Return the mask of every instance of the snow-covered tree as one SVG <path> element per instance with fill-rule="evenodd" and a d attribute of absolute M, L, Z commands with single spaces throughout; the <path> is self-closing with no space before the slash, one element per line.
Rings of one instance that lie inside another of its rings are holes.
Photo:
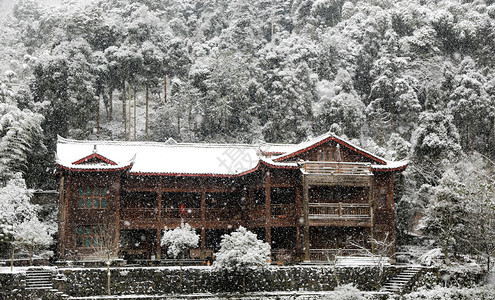
<path fill-rule="evenodd" d="M 223 235 L 218 252 L 215 255 L 215 260 L 213 264 L 214 270 L 223 271 L 230 273 L 237 273 L 243 275 L 243 290 L 245 293 L 245 277 L 246 273 L 253 269 L 267 267 L 270 256 L 270 246 L 269 244 L 258 239 L 256 235 L 245 228 L 241 226 L 235 231 L 230 234 Z"/>
<path fill-rule="evenodd" d="M 491 263 L 491 259 L 495 254 L 495 178 L 493 174 L 495 164 L 477 153 L 460 162 L 456 166 L 456 170 L 459 176 L 461 182 L 459 192 L 465 203 L 465 207 L 466 213 L 464 217 L 466 229 L 466 235 L 462 237 L 469 248 L 469 252 L 480 256 L 486 261 L 487 271 L 490 272 Z"/>
<path fill-rule="evenodd" d="M 42 133 L 41 124 L 43 121 L 43 116 L 27 109 L 21 110 L 12 104 L 0 103 L 0 182 L 6 183 L 15 173 L 20 172 L 24 173 L 33 167 L 28 165 L 29 157 L 33 155 L 37 152 L 43 152 L 45 148 L 42 142 Z"/>
<path fill-rule="evenodd" d="M 317 89 L 319 96 L 319 101 L 313 104 L 313 115 L 315 120 L 313 125 L 315 132 L 327 131 L 333 124 L 338 124 L 346 136 L 353 138 L 359 138 L 363 127 L 365 123 L 365 117 L 364 112 L 365 108 L 357 93 L 354 89 L 352 80 L 350 74 L 345 70 L 339 69 L 337 74 L 335 80 L 331 82 L 324 80 L 317 85 Z"/>
<path fill-rule="evenodd" d="M 161 246 L 167 246 L 167 253 L 171 256 L 175 258 L 179 258 L 180 268 L 180 285 L 182 288 L 182 262 L 180 259 L 184 257 L 184 251 L 188 249 L 194 248 L 198 247 L 199 237 L 195 230 L 187 223 L 184 224 L 182 219 L 181 222 L 181 226 L 171 230 L 166 229 L 162 237 L 161 242 Z"/>
<path fill-rule="evenodd" d="M 39 221 L 38 217 L 34 217 L 25 221 L 14 227 L 13 233 L 14 239 L 14 245 L 24 249 L 29 250 L 30 263 L 32 266 L 32 259 L 34 250 L 47 248 L 53 241 L 53 238 L 49 234 L 49 230 L 47 226 L 43 223 Z"/>
<path fill-rule="evenodd" d="M 185 250 L 197 247 L 199 241 L 199 237 L 195 230 L 187 223 L 181 223 L 181 226 L 176 228 L 172 230 L 166 230 L 163 235 L 161 241 L 161 246 L 167 246 L 167 253 L 171 256 L 175 258 L 183 258 Z"/>
<path fill-rule="evenodd" d="M 495 180 L 493 176 L 493 164 L 479 155 L 465 156 L 464 159 L 449 167 L 440 181 L 440 184 L 432 189 L 435 194 L 430 200 L 425 217 L 422 221 L 423 231 L 435 239 L 442 248 L 447 260 L 451 258 L 450 254 L 475 254 L 483 257 L 487 264 L 487 269 L 490 269 L 491 258 L 495 253 Z"/>
<path fill-rule="evenodd" d="M 5 255 L 10 248 L 12 258 L 13 257 L 16 233 L 17 228 L 23 223 L 27 222 L 38 217 L 36 215 L 39 207 L 30 203 L 31 193 L 27 188 L 21 173 L 17 173 L 9 180 L 5 186 L 0 188 L 0 253 Z"/>
<path fill-rule="evenodd" d="M 464 200 L 460 195 L 454 174 L 447 174 L 442 180 L 441 185 L 435 188 L 435 193 L 430 202 L 426 211 L 426 215 L 420 225 L 420 229 L 425 233 L 432 237 L 441 247 L 446 258 L 446 262 L 449 264 L 451 260 L 450 253 L 456 254 L 465 244 L 466 230 L 466 226 L 464 217 L 467 213 Z"/>

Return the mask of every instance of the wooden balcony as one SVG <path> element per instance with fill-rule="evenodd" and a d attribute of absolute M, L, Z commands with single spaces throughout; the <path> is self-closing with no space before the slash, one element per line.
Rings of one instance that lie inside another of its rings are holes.
<path fill-rule="evenodd" d="M 120 209 L 120 219 L 125 221 L 126 220 L 151 221 L 155 221 L 158 217 L 158 209 L 156 208 L 134 208 L 126 207 Z"/>
<path fill-rule="evenodd" d="M 372 182 L 371 180 L 373 175 L 371 171 L 371 164 L 367 163 L 332 162 L 316 161 L 307 161 L 302 164 L 301 171 L 304 175 L 309 185 L 329 185 L 352 186 L 371 186 Z"/>
<path fill-rule="evenodd" d="M 291 262 L 295 261 L 297 255 L 296 254 L 296 250 L 294 249 L 272 249 L 271 252 L 271 260 L 278 263 L 284 263 Z"/>
<path fill-rule="evenodd" d="M 201 208 L 186 208 L 182 209 L 176 208 L 164 208 L 162 212 L 162 216 L 166 219 L 181 219 L 181 218 L 185 220 L 200 220 L 201 218 Z"/>
<path fill-rule="evenodd" d="M 272 204 L 271 207 L 271 216 L 272 218 L 285 219 L 289 219 L 294 218 L 296 213 L 295 208 L 296 210 L 295 204 Z"/>
<path fill-rule="evenodd" d="M 365 256 L 369 254 L 366 250 L 357 248 L 351 249 L 310 249 L 310 261 L 325 261 L 330 262 L 334 261 L 337 256 Z"/>
<path fill-rule="evenodd" d="M 369 204 L 361 203 L 340 203 L 309 203 L 309 212 L 308 217 L 311 225 L 326 225 L 349 226 L 371 226 L 372 209 L 370 208 Z"/>
<path fill-rule="evenodd" d="M 215 221 L 222 222 L 241 221 L 242 219 L 242 211 L 238 209 L 239 210 L 228 208 L 229 207 L 225 207 L 223 208 L 207 208 L 206 211 L 206 221 Z"/>

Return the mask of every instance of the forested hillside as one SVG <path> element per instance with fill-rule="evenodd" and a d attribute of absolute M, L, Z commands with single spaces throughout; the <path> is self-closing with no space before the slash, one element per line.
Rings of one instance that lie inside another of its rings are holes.
<path fill-rule="evenodd" d="M 100 0 L 84 5 L 69 1 L 57 8 L 43 7 L 33 0 L 21 0 L 1 28 L 0 151 L 0 174 L 4 183 L 21 171 L 31 187 L 53 188 L 54 155 L 56 135 L 73 138 L 165 141 L 169 137 L 186 142 L 299 142 L 330 130 L 390 159 L 408 159 L 412 162 L 403 177 L 399 178 L 397 202 L 400 232 L 406 231 L 415 212 L 426 213 L 425 230 L 436 236 L 446 232 L 434 226 L 445 211 L 439 204 L 466 210 L 467 206 L 458 202 L 480 192 L 488 200 L 493 194 L 493 158 L 495 154 L 495 1 L 491 0 L 377 0 L 355 1 L 333 0 L 133 0 Z M 463 244 L 455 239 L 460 228 L 454 226 L 441 240 L 448 240 L 446 247 Z"/>

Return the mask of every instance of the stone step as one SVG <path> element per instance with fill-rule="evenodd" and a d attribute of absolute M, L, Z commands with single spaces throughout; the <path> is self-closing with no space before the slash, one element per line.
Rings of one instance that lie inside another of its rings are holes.
<path fill-rule="evenodd" d="M 388 282 L 390 283 L 401 284 L 405 284 L 404 285 L 410 281 L 406 280 L 399 280 L 393 279 Z"/>
<path fill-rule="evenodd" d="M 423 269 L 419 266 L 411 266 L 413 267 L 408 267 L 387 282 L 382 286 L 381 291 L 395 293 L 401 293 L 409 282 Z"/>
<path fill-rule="evenodd" d="M 399 287 L 389 286 L 390 287 L 385 287 L 380 290 L 395 291 L 401 291 L 403 287 Z"/>
<path fill-rule="evenodd" d="M 383 286 L 386 287 L 402 287 L 405 285 L 403 284 L 393 283 L 389 283 Z"/>

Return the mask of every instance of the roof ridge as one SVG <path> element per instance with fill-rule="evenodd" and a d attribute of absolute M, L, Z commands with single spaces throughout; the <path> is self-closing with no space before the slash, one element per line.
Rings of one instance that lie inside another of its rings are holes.
<path fill-rule="evenodd" d="M 167 144 L 166 142 L 144 141 L 132 141 L 110 140 L 79 140 L 61 137 L 62 136 L 57 136 L 57 142 L 65 144 L 87 144 L 108 145 L 131 146 L 147 146 L 166 147 L 170 148 L 177 147 L 193 147 L 216 148 L 233 147 L 258 149 L 260 146 L 260 144 L 248 144 L 234 143 L 230 144 L 226 143 L 187 143 Z"/>

